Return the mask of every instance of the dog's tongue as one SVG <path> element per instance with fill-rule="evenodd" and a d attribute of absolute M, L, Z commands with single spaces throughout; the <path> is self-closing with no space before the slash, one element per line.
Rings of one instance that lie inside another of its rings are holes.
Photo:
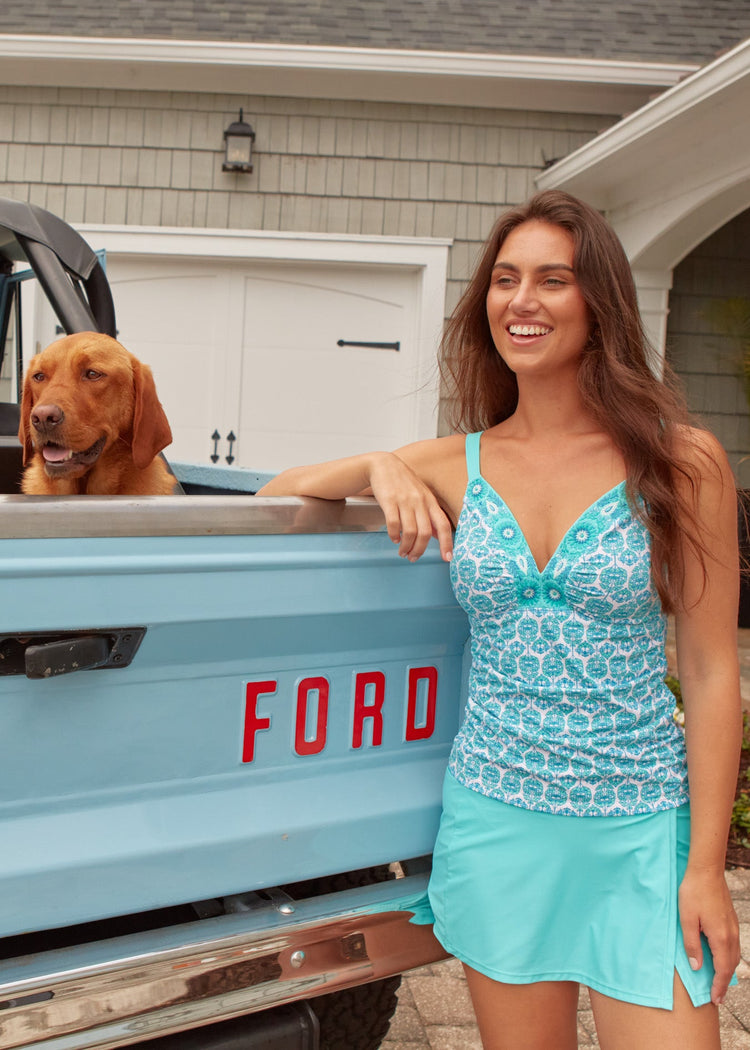
<path fill-rule="evenodd" d="M 44 445 L 42 451 L 43 456 L 46 462 L 60 462 L 70 458 L 72 450 L 54 445 Z"/>

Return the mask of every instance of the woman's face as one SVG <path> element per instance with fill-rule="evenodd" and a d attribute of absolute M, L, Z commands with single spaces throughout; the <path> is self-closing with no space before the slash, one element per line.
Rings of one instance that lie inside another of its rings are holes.
<path fill-rule="evenodd" d="M 486 309 L 491 332 L 496 348 L 507 365 L 519 378 L 523 375 L 560 375 L 564 372 L 576 373 L 591 327 L 591 316 L 573 271 L 574 242 L 572 236 L 561 227 L 537 220 L 529 220 L 516 227 L 506 238 L 499 251 L 494 265 L 486 298 Z"/>

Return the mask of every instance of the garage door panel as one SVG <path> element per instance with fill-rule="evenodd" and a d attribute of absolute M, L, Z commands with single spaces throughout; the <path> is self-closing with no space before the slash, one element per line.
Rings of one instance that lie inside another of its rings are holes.
<path fill-rule="evenodd" d="M 419 396 L 416 338 L 421 276 L 418 268 L 317 262 L 273 262 L 117 255 L 108 257 L 108 275 L 113 288 L 121 342 L 152 367 L 175 438 L 168 456 L 207 463 L 215 450 L 224 465 L 230 432 L 237 436 L 231 448 L 235 465 L 275 471 L 293 463 L 329 458 L 375 447 L 394 447 L 424 435 L 415 433 L 415 405 Z M 337 345 L 338 341 L 399 344 L 399 350 Z M 216 430 L 222 436 L 217 449 L 211 437 Z"/>
<path fill-rule="evenodd" d="M 296 369 L 291 384 L 288 372 L 265 370 L 256 387 L 269 393 L 256 400 L 248 393 L 243 399 L 242 443 L 238 452 L 242 465 L 257 464 L 256 452 L 262 451 L 263 470 L 276 470 L 298 463 L 350 455 L 375 448 L 394 448 L 413 439 L 413 399 L 406 394 L 396 395 L 356 373 L 349 378 L 344 374 L 338 374 L 335 386 L 324 387 L 319 383 L 319 370 Z"/>
<path fill-rule="evenodd" d="M 346 455 L 356 455 L 377 450 L 390 451 L 401 443 L 381 439 L 376 435 L 365 434 L 359 430 L 352 432 L 335 431 L 327 433 L 321 431 L 316 434 L 314 449 L 310 449 L 308 430 L 294 430 L 294 420 L 290 418 L 288 427 L 283 431 L 285 442 L 296 451 L 293 459 L 288 455 L 280 455 L 280 446 L 276 434 L 253 434 L 250 447 L 246 443 L 239 450 L 241 463 L 246 460 L 253 464 L 253 469 L 263 473 L 275 473 L 290 465 L 302 465 L 323 462 L 336 459 Z M 310 450 L 305 454 L 306 447 Z"/>
<path fill-rule="evenodd" d="M 303 354 L 282 355 L 274 359 L 263 358 L 246 365 L 246 382 L 243 386 L 243 408 L 252 400 L 252 412 L 256 421 L 253 429 L 268 425 L 278 430 L 275 420 L 277 410 L 283 407 L 287 417 L 291 414 L 302 423 L 310 411 L 310 424 L 317 427 L 322 413 L 346 431 L 359 429 L 370 432 L 390 432 L 397 428 L 410 404 L 416 383 L 409 389 L 401 372 L 395 377 L 367 362 L 353 362 L 343 354 Z"/>
<path fill-rule="evenodd" d="M 179 345 L 188 333 L 191 339 L 207 348 L 214 345 L 221 332 L 221 325 L 217 326 L 217 318 L 221 318 L 226 305 L 227 294 L 226 281 L 232 269 L 210 270 L 181 262 L 166 268 L 152 260 L 128 258 L 126 262 L 115 259 L 108 264 L 108 276 L 115 299 L 118 327 L 122 341 L 146 338 L 170 345 Z"/>
<path fill-rule="evenodd" d="M 221 377 L 205 372 L 206 356 L 205 347 L 194 344 L 184 344 L 179 347 L 168 347 L 148 341 L 138 341 L 138 357 L 151 365 L 159 397 L 169 420 L 174 435 L 179 435 L 180 446 L 186 449 L 185 442 L 189 438 L 190 458 L 204 457 L 210 452 L 207 438 L 219 421 L 221 412 L 216 406 L 221 399 L 219 387 Z M 194 396 L 184 389 L 183 384 L 185 374 L 200 380 L 200 386 Z M 181 450 L 179 457 L 172 451 L 173 458 L 186 458 Z"/>
<path fill-rule="evenodd" d="M 152 368 L 159 396 L 169 420 L 174 439 L 166 454 L 176 460 L 207 461 L 214 447 L 211 435 L 226 415 L 227 359 L 230 352 L 228 324 L 231 266 L 207 264 L 205 260 L 158 260 L 145 257 L 115 258 L 108 261 L 108 275 L 115 300 L 119 339 L 124 345 Z M 234 364 L 235 373 L 239 366 L 237 354 Z"/>
<path fill-rule="evenodd" d="M 299 348 L 312 352 L 337 346 L 340 339 L 349 342 L 405 342 L 411 336 L 409 309 L 413 295 L 408 277 L 392 294 L 401 293 L 399 298 L 376 296 L 363 291 L 363 286 L 375 284 L 379 275 L 358 271 L 352 274 L 341 268 L 330 280 L 339 279 L 342 287 L 332 287 L 327 283 L 247 278 L 244 345 L 270 351 Z"/>
<path fill-rule="evenodd" d="M 411 439 L 413 432 L 413 399 L 417 386 L 414 344 L 417 273 L 380 267 L 328 267 L 315 273 L 312 267 L 298 267 L 281 275 L 248 276 L 245 287 L 245 321 L 243 342 L 242 439 L 238 454 L 242 465 L 254 465 L 254 457 L 260 454 L 265 469 L 279 469 L 297 462 L 347 455 L 374 447 L 394 447 Z M 372 346 L 337 345 L 350 343 L 397 344 L 398 350 Z"/>

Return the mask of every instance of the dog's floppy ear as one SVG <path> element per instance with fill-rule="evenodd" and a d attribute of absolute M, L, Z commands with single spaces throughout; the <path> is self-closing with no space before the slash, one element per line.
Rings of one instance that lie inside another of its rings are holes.
<path fill-rule="evenodd" d="M 32 403 L 32 396 L 31 379 L 32 369 L 29 365 L 24 381 L 23 386 L 18 439 L 23 448 L 23 466 L 26 467 L 33 455 L 33 447 L 31 439 L 31 426 L 30 419 Z"/>
<path fill-rule="evenodd" d="M 132 360 L 135 394 L 132 446 L 133 461 L 138 469 L 145 469 L 159 452 L 172 442 L 172 434 L 169 423 L 161 403 L 159 402 L 151 369 L 133 357 Z"/>

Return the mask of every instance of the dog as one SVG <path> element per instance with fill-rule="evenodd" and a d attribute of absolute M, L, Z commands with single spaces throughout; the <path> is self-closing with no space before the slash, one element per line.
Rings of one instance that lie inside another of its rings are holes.
<path fill-rule="evenodd" d="M 159 452 L 173 441 L 170 426 L 157 395 L 152 372 L 116 340 L 102 333 L 84 332 L 58 339 L 31 359 L 24 380 L 19 431 L 25 469 L 21 481 L 21 492 L 33 495 L 157 495 L 174 493 L 180 489 Z"/>

